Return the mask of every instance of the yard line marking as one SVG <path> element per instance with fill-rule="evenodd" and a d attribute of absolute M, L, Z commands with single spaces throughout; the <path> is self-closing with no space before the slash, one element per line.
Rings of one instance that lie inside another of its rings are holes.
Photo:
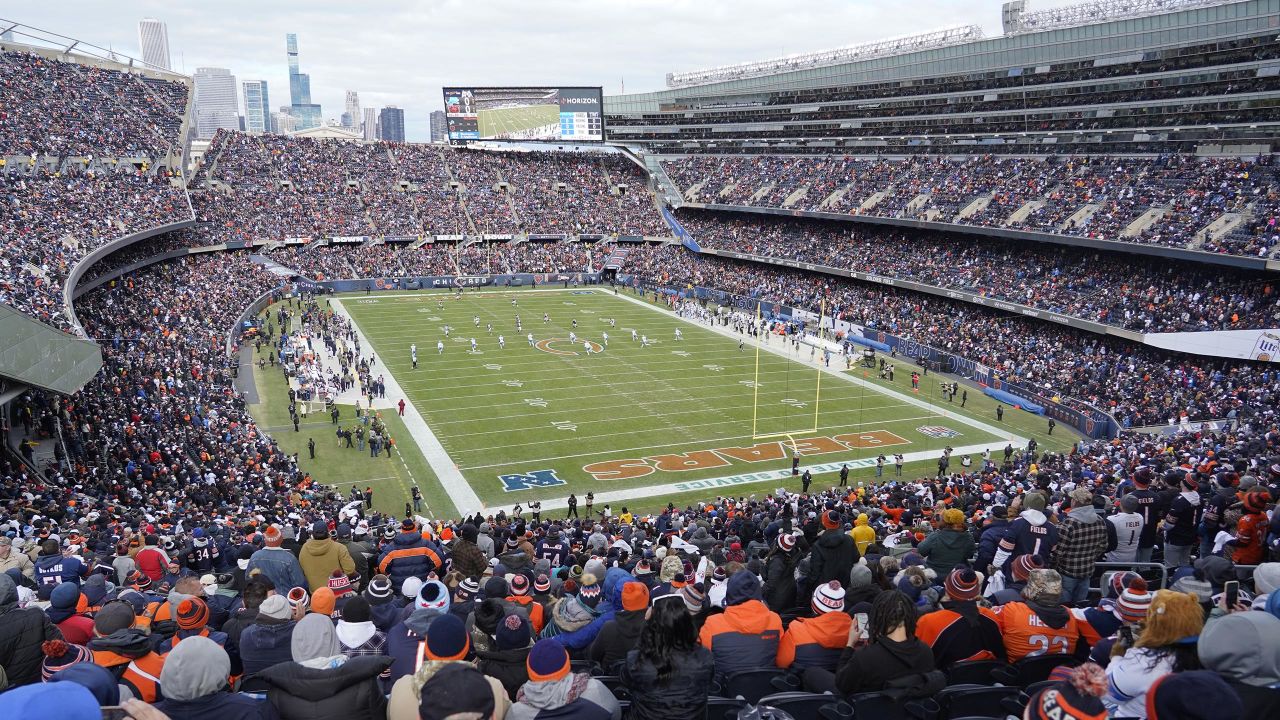
<path fill-rule="evenodd" d="M 407 400 L 404 416 L 402 420 L 409 433 L 417 443 L 425 459 L 436 475 L 461 517 L 479 511 L 483 506 L 478 496 L 466 480 L 425 421 L 413 402 Z M 373 344 L 364 335 L 359 325 L 346 310 L 341 299 L 334 299 L 330 301 L 335 313 L 342 314 L 350 321 L 362 347 L 373 348 Z M 384 364 L 386 392 L 394 397 L 408 398 L 392 373 Z"/>

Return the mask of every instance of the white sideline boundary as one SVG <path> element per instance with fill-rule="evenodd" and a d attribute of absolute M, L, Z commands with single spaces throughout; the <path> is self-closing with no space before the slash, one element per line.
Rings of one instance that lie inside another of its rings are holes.
<path fill-rule="evenodd" d="M 387 395 L 406 399 L 405 413 L 402 420 L 460 516 L 465 516 L 483 508 L 481 500 L 463 476 L 414 404 L 397 382 L 394 375 L 384 363 L 383 372 Z M 372 350 L 374 346 L 363 333 L 358 322 L 353 319 L 346 310 L 341 299 L 331 299 L 330 304 L 335 313 L 342 315 L 350 322 L 362 346 Z"/>

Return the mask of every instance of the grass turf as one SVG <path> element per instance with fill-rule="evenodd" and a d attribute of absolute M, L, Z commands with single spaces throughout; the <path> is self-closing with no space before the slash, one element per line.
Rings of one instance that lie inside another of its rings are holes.
<path fill-rule="evenodd" d="M 560 110 L 557 104 L 479 110 L 477 116 L 478 127 L 481 138 L 500 137 L 509 133 L 517 133 L 545 126 L 558 126 L 560 122 Z"/>
<path fill-rule="evenodd" d="M 833 451 L 804 457 L 804 464 L 870 458 L 881 452 L 927 452 L 927 459 L 907 465 L 906 478 L 933 474 L 942 446 L 988 445 L 997 458 L 1006 439 L 959 422 L 955 416 L 968 415 L 995 425 L 994 402 L 972 389 L 965 409 L 938 396 L 939 376 L 924 377 L 918 394 L 910 395 L 910 364 L 900 358 L 894 383 L 880 381 L 873 372 L 866 381 L 946 407 L 947 417 L 882 393 L 824 375 L 815 433 L 813 407 L 817 374 L 803 348 L 794 361 L 762 351 L 756 376 L 756 355 L 749 345 L 740 352 L 736 341 L 665 313 L 614 297 L 606 287 L 567 292 L 514 290 L 466 292 L 459 299 L 442 292 L 347 297 L 344 305 L 477 494 L 489 506 L 615 490 L 672 485 L 658 496 L 637 496 L 627 504 L 634 512 L 726 494 L 764 494 L 782 485 L 798 490 L 795 479 L 748 482 L 725 489 L 688 483 L 790 467 L 789 453 L 773 439 L 752 438 L 752 415 L 758 415 L 758 434 L 792 431 L 793 438 L 827 438 L 810 447 Z M 384 466 L 351 449 L 320 457 L 313 472 L 319 481 L 373 484 L 379 507 L 402 512 L 408 491 L 407 477 L 389 478 Z M 1002 430 L 1037 439 L 1043 450 L 1068 447 L 1076 437 L 1062 430 L 1047 438 L 1043 418 L 1007 407 Z M 454 510 L 394 416 L 392 429 L 413 473 L 433 509 Z M 591 356 L 555 354 L 582 351 L 567 344 L 572 319 L 578 319 L 577 336 L 601 343 L 609 331 L 609 349 Z M 507 492 L 502 475 L 528 476 L 550 470 L 559 484 Z M 269 425 L 287 425 L 285 390 L 277 379 L 278 393 L 263 392 Z M 753 447 L 762 461 L 749 463 L 712 449 Z M 939 440 L 916 429 L 937 424 L 961 434 Z M 848 449 L 830 439 L 841 435 L 868 438 L 866 446 Z M 658 341 L 648 348 L 630 340 L 630 327 Z M 455 328 L 442 356 L 435 352 L 445 324 Z M 854 470 L 851 483 L 874 481 L 874 468 Z M 552 339 L 546 351 L 529 347 L 524 335 L 531 332 L 538 341 Z M 419 370 L 410 368 L 409 343 L 419 345 Z M 330 427 L 324 427 L 318 445 L 336 448 Z M 294 432 L 274 432 L 288 450 Z M 832 474 L 814 478 L 818 488 L 835 482 Z M 471 336 L 476 337 L 481 354 L 468 353 Z M 522 316 L 524 331 L 514 332 L 514 314 Z M 685 341 L 674 342 L 674 328 L 681 327 Z M 506 349 L 498 348 L 497 335 L 506 336 Z"/>

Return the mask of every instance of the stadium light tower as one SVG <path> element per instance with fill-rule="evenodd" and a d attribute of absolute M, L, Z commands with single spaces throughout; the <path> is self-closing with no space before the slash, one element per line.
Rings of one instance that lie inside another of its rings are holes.
<path fill-rule="evenodd" d="M 847 63 L 966 43 L 983 38 L 983 30 L 978 25 L 963 25 L 919 34 L 888 39 L 830 50 L 756 62 L 731 65 L 702 70 L 666 74 L 666 86 L 673 89 L 701 85 L 728 80 L 765 76 L 792 71 Z"/>
<path fill-rule="evenodd" d="M 1229 4 L 1240 0 L 1102 0 L 1031 12 L 1026 12 L 1031 0 L 1012 0 L 1003 5 L 1004 32 L 1009 35 L 1094 24 L 1110 21 L 1162 14 L 1201 7 Z"/>

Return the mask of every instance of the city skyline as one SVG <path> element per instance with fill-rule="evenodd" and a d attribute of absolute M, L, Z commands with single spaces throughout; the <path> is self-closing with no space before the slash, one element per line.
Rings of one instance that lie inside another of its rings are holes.
<path fill-rule="evenodd" d="M 546 0 L 535 14 L 514 0 L 494 0 L 481 4 L 452 0 L 374 0 L 357 6 L 332 0 L 312 0 L 298 13 L 300 5 L 226 0 L 218 5 L 162 3 L 158 0 L 123 0 L 108 4 L 77 0 L 27 7 L 14 20 L 139 57 L 137 22 L 150 17 L 166 23 L 174 70 L 192 76 L 196 67 L 226 67 L 238 76 L 263 80 L 282 89 L 290 80 L 280 42 L 287 33 L 297 34 L 304 56 L 302 66 L 312 80 L 312 102 L 325 109 L 323 120 L 339 122 L 347 89 L 359 91 L 363 106 L 404 108 L 407 140 L 426 143 L 430 136 L 430 112 L 442 109 L 442 85 L 603 85 L 606 95 L 633 93 L 663 90 L 665 74 L 831 48 L 961 24 L 980 24 L 990 37 L 1000 33 L 1000 0 L 920 0 L 909 14 L 888 3 L 860 2 L 836 5 L 816 0 L 796 0 L 783 11 L 765 0 L 637 0 L 591 4 L 561 0 Z M 1072 4 L 1069 0 L 1032 0 L 1033 10 Z"/>

